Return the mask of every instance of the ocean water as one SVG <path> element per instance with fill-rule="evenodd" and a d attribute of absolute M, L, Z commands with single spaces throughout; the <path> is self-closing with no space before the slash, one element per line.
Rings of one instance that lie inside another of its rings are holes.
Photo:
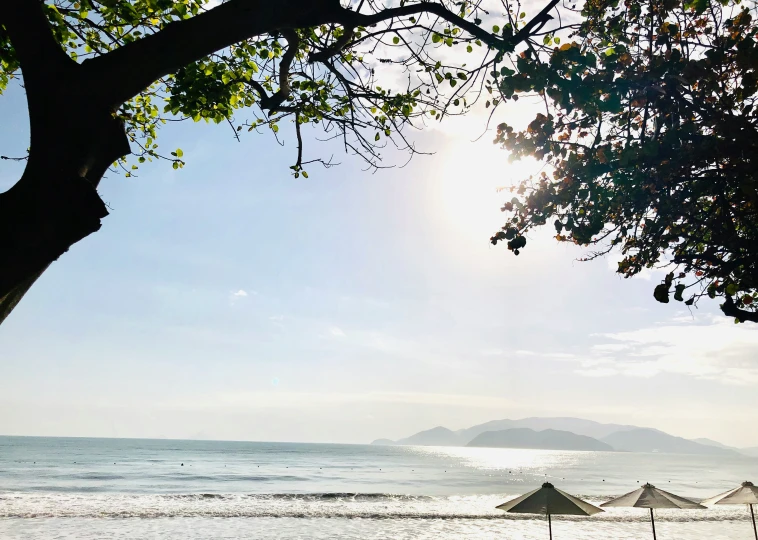
<path fill-rule="evenodd" d="M 620 453 L 497 449 L 160 440 L 0 437 L 0 539 L 134 539 L 153 538 L 202 539 L 365 538 L 482 539 L 540 539 L 548 537 L 544 517 L 502 513 L 495 506 L 546 481 L 597 504 L 649 482 L 683 496 L 702 499 L 730 489 L 745 479 L 758 479 L 758 460 L 749 458 Z M 660 510 L 655 515 L 659 539 L 751 539 L 753 534 L 746 507 L 736 506 L 705 510 Z M 554 516 L 553 529 L 555 540 L 652 538 L 647 510 L 611 509 L 590 518 Z"/>

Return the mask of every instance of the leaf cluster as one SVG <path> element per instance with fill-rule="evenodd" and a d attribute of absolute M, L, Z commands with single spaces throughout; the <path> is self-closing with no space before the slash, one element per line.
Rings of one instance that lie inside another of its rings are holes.
<path fill-rule="evenodd" d="M 502 123 L 494 141 L 510 151 L 512 160 L 530 156 L 546 161 L 549 169 L 514 186 L 515 198 L 503 207 L 508 223 L 491 238 L 493 244 L 506 240 L 515 253 L 519 247 L 513 243 L 532 229 L 550 223 L 555 229 L 557 240 L 594 248 L 588 259 L 617 250 L 623 255 L 617 271 L 628 278 L 650 268 L 667 268 L 666 278 L 655 287 L 654 297 L 667 303 L 672 292 L 675 300 L 691 305 L 703 296 L 723 298 L 722 311 L 739 321 L 758 320 L 758 163 L 758 111 L 755 107 L 758 88 L 758 28 L 756 3 L 733 0 L 644 0 L 589 0 L 582 6 L 582 26 L 562 44 L 547 37 L 542 45 L 525 50 L 517 60 L 517 71 L 498 74 L 498 88 L 505 99 L 517 99 L 520 94 L 537 94 L 545 103 L 545 113 L 539 113 L 524 131 Z"/>
<path fill-rule="evenodd" d="M 159 128 L 168 122 L 189 120 L 228 124 L 237 140 L 245 132 L 267 130 L 279 139 L 281 125 L 288 126 L 297 139 L 297 157 L 291 169 L 299 177 L 308 163 L 332 164 L 330 159 L 304 159 L 302 129 L 311 126 L 341 142 L 347 152 L 359 156 L 369 168 L 379 168 L 386 146 L 412 155 L 419 152 L 405 134 L 406 128 L 420 128 L 447 115 L 464 114 L 484 92 L 484 77 L 510 47 L 520 20 L 506 0 L 491 0 L 490 9 L 505 12 L 511 22 L 490 32 L 481 29 L 483 18 L 491 17 L 482 0 L 424 2 L 411 0 L 386 5 L 369 0 L 352 0 L 334 22 L 304 27 L 283 28 L 235 43 L 154 82 L 117 110 L 124 123 L 135 155 L 117 162 L 131 177 L 142 162 L 165 159 L 177 169 L 185 164 L 178 152 L 163 153 L 157 142 Z M 48 0 L 43 6 L 57 42 L 80 64 L 163 30 L 171 24 L 202 15 L 211 9 L 208 0 Z M 20 73 L 10 44 L 0 26 L 0 92 Z"/>

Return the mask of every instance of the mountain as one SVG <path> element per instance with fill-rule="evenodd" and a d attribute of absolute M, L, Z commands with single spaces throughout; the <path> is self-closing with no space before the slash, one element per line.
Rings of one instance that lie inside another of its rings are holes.
<path fill-rule="evenodd" d="M 383 439 L 378 439 L 371 442 L 372 445 L 396 445 L 395 441 L 393 441 L 389 439 L 381 438 Z"/>
<path fill-rule="evenodd" d="M 417 433 L 409 437 L 396 441 L 395 444 L 402 445 L 440 446 L 462 446 L 466 443 L 461 440 L 460 436 L 454 432 L 442 426 L 439 426 L 434 428 Z"/>
<path fill-rule="evenodd" d="M 738 455 L 735 451 L 710 445 L 706 445 L 682 438 L 673 436 L 657 430 L 640 428 L 632 430 L 613 433 L 600 440 L 610 445 L 617 450 L 635 452 L 653 452 L 710 455 L 721 455 L 725 456 Z"/>
<path fill-rule="evenodd" d="M 567 417 L 531 417 L 518 420 L 505 419 L 492 421 L 465 429 L 457 431 L 463 440 L 469 441 L 478 435 L 487 431 L 496 431 L 517 428 L 527 428 L 537 431 L 541 431 L 549 429 L 553 430 L 568 431 L 576 434 L 599 439 L 619 431 L 638 429 L 638 426 L 613 424 L 605 424 L 589 420 Z"/>
<path fill-rule="evenodd" d="M 538 431 L 527 428 L 514 428 L 498 431 L 486 431 L 478 435 L 466 445 L 470 447 L 521 448 L 560 450 L 580 450 L 603 451 L 613 451 L 612 447 L 596 439 L 566 431 L 549 429 Z"/>
<path fill-rule="evenodd" d="M 717 441 L 711 439 L 705 438 L 697 438 L 695 439 L 691 439 L 692 441 L 702 445 L 711 446 L 719 448 L 732 450 L 739 451 L 737 448 L 725 445 Z"/>
<path fill-rule="evenodd" d="M 644 452 L 662 452 L 713 455 L 736 455 L 741 454 L 758 457 L 758 447 L 737 450 L 710 439 L 701 439 L 689 440 L 667 434 L 656 429 L 620 424 L 606 424 L 584 419 L 567 417 L 532 417 L 516 420 L 507 419 L 495 420 L 455 431 L 439 426 L 393 442 L 387 439 L 378 439 L 371 444 L 388 444 L 434 446 L 465 446 L 474 441 L 478 436 L 488 432 L 497 432 L 518 429 L 526 429 L 536 432 L 551 431 L 568 432 L 574 435 L 587 437 L 598 440 L 618 450 Z"/>

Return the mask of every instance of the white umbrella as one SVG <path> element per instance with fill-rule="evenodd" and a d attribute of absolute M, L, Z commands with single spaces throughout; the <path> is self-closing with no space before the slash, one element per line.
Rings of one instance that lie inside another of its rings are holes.
<path fill-rule="evenodd" d="M 547 516 L 549 527 L 549 536 L 552 540 L 552 534 L 551 515 L 578 515 L 589 516 L 603 511 L 603 510 L 556 488 L 550 483 L 546 482 L 539 488 L 498 506 L 496 508 L 512 513 L 543 514 Z"/>
<path fill-rule="evenodd" d="M 708 505 L 719 505 L 746 504 L 749 506 L 755 537 L 758 540 L 758 530 L 756 527 L 755 514 L 753 508 L 753 504 L 758 504 L 758 488 L 753 483 L 746 481 L 736 488 L 706 500 L 702 503 Z"/>
<path fill-rule="evenodd" d="M 656 540 L 656 536 L 653 509 L 671 509 L 675 508 L 680 509 L 705 509 L 705 507 L 693 501 L 689 500 L 659 489 L 647 482 L 645 485 L 638 489 L 622 496 L 602 504 L 601 507 L 625 507 L 646 508 L 650 509 L 650 514 L 654 540 Z"/>

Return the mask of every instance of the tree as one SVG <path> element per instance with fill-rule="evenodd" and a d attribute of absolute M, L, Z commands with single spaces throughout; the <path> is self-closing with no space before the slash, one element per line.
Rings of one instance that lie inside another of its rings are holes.
<path fill-rule="evenodd" d="M 496 82 L 504 99 L 517 99 L 519 94 L 538 94 L 544 102 L 544 110 L 522 131 L 501 123 L 495 142 L 510 150 L 513 159 L 530 156 L 546 160 L 549 169 L 516 185 L 514 197 L 502 209 L 508 216 L 505 226 L 491 238 L 493 245 L 503 240 L 516 255 L 525 246 L 527 232 L 550 222 L 556 229 L 556 240 L 594 247 L 590 259 L 618 249 L 623 256 L 617 271 L 628 278 L 647 268 L 667 268 L 665 279 L 654 287 L 654 299 L 666 304 L 672 292 L 674 299 L 690 306 L 704 296 L 723 299 L 722 312 L 736 321 L 758 321 L 758 113 L 755 107 L 758 88 L 758 55 L 756 3 L 737 0 L 648 0 L 642 1 L 588 0 L 581 9 L 582 20 L 561 44 L 560 36 L 546 36 L 542 44 L 525 50 L 516 60 L 518 71 L 505 70 Z"/>
<path fill-rule="evenodd" d="M 301 129 L 315 123 L 372 167 L 378 167 L 381 149 L 390 142 L 411 154 L 417 152 L 402 130 L 453 114 L 463 114 L 484 92 L 490 72 L 518 44 L 528 41 L 546 21 L 559 0 L 550 0 L 534 19 L 525 19 L 518 6 L 493 1 L 496 15 L 486 11 L 480 0 L 403 0 L 390 4 L 366 0 L 228 0 L 213 8 L 203 0 L 7 0 L 0 8 L 0 93 L 15 79 L 23 82 L 29 107 L 31 139 L 25 169 L 19 181 L 0 197 L 0 323 L 4 320 L 39 275 L 75 243 L 99 229 L 108 212 L 96 189 L 108 168 L 119 167 L 128 176 L 144 161 L 168 160 L 175 169 L 184 166 L 182 150 L 164 153 L 155 142 L 160 125 L 169 120 L 193 119 L 229 123 L 237 137 L 244 131 L 268 129 L 276 136 L 280 125 L 292 126 L 299 141 L 292 174 L 307 177 L 306 165 L 315 161 L 330 165 L 329 160 L 304 160 Z M 403 81 L 401 89 L 390 89 L 395 74 Z M 497 21 L 491 31 L 484 29 L 483 19 Z M 394 69 L 386 83 L 378 80 Z"/>

